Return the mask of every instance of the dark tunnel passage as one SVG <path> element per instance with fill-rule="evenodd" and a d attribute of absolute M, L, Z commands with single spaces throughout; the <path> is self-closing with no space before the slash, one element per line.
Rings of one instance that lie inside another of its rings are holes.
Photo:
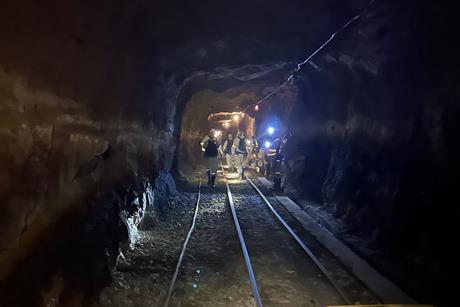
<path fill-rule="evenodd" d="M 282 195 L 290 198 L 340 242 L 417 302 L 441 306 L 456 306 L 455 279 L 459 267 L 455 251 L 460 233 L 457 224 L 460 217 L 456 192 L 460 170 L 458 139 L 460 118 L 459 49 L 456 43 L 458 23 L 454 4 L 431 1 L 340 0 L 244 1 L 89 1 L 21 0 L 2 4 L 0 12 L 0 192 L 0 306 L 162 306 L 177 257 L 178 250 L 189 226 L 198 173 L 207 170 L 199 143 L 212 127 L 218 131 L 221 144 L 230 132 L 236 136 L 239 127 L 248 137 L 257 136 L 260 150 L 270 147 L 275 139 L 290 133 L 284 154 Z M 219 172 L 216 190 L 207 190 L 206 204 L 211 208 L 225 187 L 225 176 Z M 296 65 L 315 51 L 351 18 L 359 15 L 298 70 Z M 255 162 L 249 175 L 264 178 L 264 168 Z M 134 273 L 150 267 L 146 280 L 135 280 Z M 215 234 L 226 234 L 226 223 L 215 222 Z M 141 303 L 135 300 L 149 290 L 153 294 Z M 241 187 L 235 203 L 248 192 Z M 116 301 L 121 294 L 130 299 Z M 273 184 L 273 176 L 265 176 Z"/>

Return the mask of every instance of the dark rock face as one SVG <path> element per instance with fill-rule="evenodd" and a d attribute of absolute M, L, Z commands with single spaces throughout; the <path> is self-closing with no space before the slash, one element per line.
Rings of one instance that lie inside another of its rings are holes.
<path fill-rule="evenodd" d="M 3 293 L 12 294 L 11 306 L 30 292 L 29 306 L 47 304 L 59 296 L 68 306 L 86 304 L 109 279 L 119 248 L 129 237 L 129 229 L 119 215 L 124 209 L 132 219 L 141 216 L 153 189 L 157 189 L 162 205 L 167 205 L 167 195 L 175 190 L 167 171 L 178 167 L 178 150 L 183 116 L 187 105 L 197 93 L 215 92 L 222 99 L 238 97 L 233 104 L 245 106 L 275 87 L 289 73 L 290 67 L 315 48 L 347 19 L 366 5 L 368 1 L 290 1 L 281 5 L 276 1 L 189 2 L 177 1 L 39 1 L 18 0 L 3 4 L 0 14 L 0 193 L 2 199 L 0 225 L 0 283 Z M 360 23 L 341 35 L 296 76 L 295 82 L 274 98 L 279 103 L 267 104 L 258 118 L 261 128 L 273 113 L 296 133 L 291 145 L 293 175 L 299 190 L 310 198 L 324 202 L 329 210 L 349 224 L 353 232 L 370 241 L 416 275 L 428 270 L 431 279 L 439 282 L 446 267 L 446 253 L 433 253 L 440 245 L 439 235 L 453 232 L 458 211 L 449 199 L 454 196 L 458 171 L 458 49 L 449 43 L 456 34 L 450 6 L 423 1 L 406 1 L 402 3 L 375 1 L 373 7 Z M 441 297 L 435 292 L 425 291 L 429 300 Z M 93 282 L 85 290 L 72 285 L 86 285 L 89 280 Z M 183 135 L 183 140 L 194 141 L 196 136 Z M 214 104 L 205 102 L 203 110 Z"/>
<path fill-rule="evenodd" d="M 460 212 L 450 199 L 455 199 L 455 184 L 460 165 L 456 156 L 459 141 L 453 135 L 459 131 L 458 86 L 459 79 L 454 67 L 458 67 L 457 48 L 446 50 L 443 46 L 452 32 L 452 17 L 441 7 L 433 4 L 412 2 L 401 4 L 381 3 L 349 34 L 341 39 L 334 50 L 314 60 L 316 67 L 309 67 L 297 80 L 301 100 L 291 118 L 291 127 L 298 132 L 293 139 L 291 153 L 293 160 L 303 157 L 304 161 L 290 175 L 302 181 L 296 186 L 305 196 L 325 204 L 326 208 L 349 226 L 350 232 L 367 241 L 370 248 L 377 250 L 380 257 L 393 260 L 394 268 L 385 272 L 399 282 L 413 295 L 421 300 L 446 304 L 450 298 L 439 285 L 447 283 L 449 270 L 456 266 L 441 244 L 442 237 L 460 233 L 454 228 Z"/>
<path fill-rule="evenodd" d="M 35 243 L 33 256 L 19 260 L 12 276 L 1 286 L 0 296 L 1 302 L 6 306 L 40 306 L 44 304 L 58 304 L 70 306 L 82 304 L 87 305 L 96 300 L 99 291 L 111 281 L 111 272 L 117 262 L 119 252 L 134 248 L 137 238 L 137 229 L 147 209 L 153 207 L 154 201 L 154 194 L 151 183 L 146 179 L 133 179 L 129 181 L 135 184 L 119 184 L 112 190 L 111 194 L 104 197 L 92 197 L 88 204 L 80 207 L 54 221 L 46 233 Z"/>
<path fill-rule="evenodd" d="M 0 109 L 2 120 L 0 124 L 0 194 L 2 198 L 0 225 L 0 306 L 38 306 L 58 303 L 62 306 L 86 305 L 96 297 L 99 289 L 110 281 L 110 274 L 121 247 L 126 243 L 133 244 L 135 229 L 131 224 L 137 224 L 149 199 L 148 195 L 156 186 L 155 179 L 161 171 L 170 169 L 174 152 L 173 127 L 175 104 L 167 100 L 173 98 L 176 86 L 157 72 L 141 85 L 140 76 L 128 71 L 137 65 L 125 65 L 110 45 L 110 12 L 97 4 L 86 7 L 82 3 L 62 4 L 52 1 L 46 1 L 38 5 L 25 1 L 6 5 L 1 11 L 0 54 Z M 152 100 L 164 101 L 164 105 Z"/>

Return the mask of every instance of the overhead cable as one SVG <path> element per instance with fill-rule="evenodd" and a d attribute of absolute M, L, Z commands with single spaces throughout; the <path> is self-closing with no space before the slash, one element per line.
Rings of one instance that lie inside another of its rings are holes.
<path fill-rule="evenodd" d="M 272 91 L 261 99 L 254 103 L 249 105 L 242 110 L 245 112 L 250 108 L 257 105 L 264 103 L 267 99 L 271 97 L 279 91 L 294 78 L 295 73 L 297 73 L 301 69 L 303 65 L 307 64 L 310 60 L 332 41 L 336 36 L 338 34 L 343 31 L 347 28 L 355 21 L 361 18 L 368 10 L 372 4 L 373 4 L 374 0 L 370 0 L 366 7 L 358 14 L 349 19 L 344 25 L 334 32 L 331 35 L 322 45 L 313 52 L 303 61 L 296 64 L 297 67 L 294 70 L 283 83 L 280 84 L 276 89 Z"/>

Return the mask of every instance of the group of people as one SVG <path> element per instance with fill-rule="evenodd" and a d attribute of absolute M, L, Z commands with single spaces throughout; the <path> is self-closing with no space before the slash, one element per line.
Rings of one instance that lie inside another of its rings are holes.
<path fill-rule="evenodd" d="M 287 145 L 289 138 L 293 135 L 290 131 L 279 138 L 275 139 L 267 149 L 265 167 L 265 177 L 273 179 L 274 184 L 273 186 L 275 191 L 282 191 L 286 178 L 288 166 L 288 162 Z"/>
<path fill-rule="evenodd" d="M 234 139 L 232 133 L 228 133 L 226 138 L 220 142 L 217 138 L 214 130 L 211 130 L 209 134 L 201 141 L 201 146 L 206 163 L 208 182 L 209 187 L 215 187 L 215 181 L 220 159 L 226 162 L 229 172 L 234 171 L 238 172 L 239 178 L 242 180 L 246 179 L 244 173 L 247 166 L 251 166 L 259 172 L 269 178 L 273 178 L 274 182 L 274 188 L 278 190 L 282 189 L 283 182 L 285 178 L 286 159 L 285 146 L 290 135 L 289 133 L 280 138 L 273 141 L 270 146 L 260 147 L 256 137 L 246 138 L 244 131 L 239 131 Z"/>
<path fill-rule="evenodd" d="M 246 166 L 246 162 L 248 150 L 248 143 L 244 131 L 238 131 L 235 139 L 231 133 L 228 134 L 226 139 L 220 145 L 214 130 L 211 130 L 209 134 L 200 143 L 206 163 L 208 180 L 208 186 L 215 187 L 215 182 L 217 170 L 219 166 L 219 156 L 225 159 L 229 171 L 236 170 L 238 173 L 240 178 L 244 179 L 244 173 Z"/>

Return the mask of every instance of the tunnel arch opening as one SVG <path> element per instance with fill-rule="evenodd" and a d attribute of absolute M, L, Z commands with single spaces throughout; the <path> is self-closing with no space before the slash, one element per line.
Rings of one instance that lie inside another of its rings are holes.
<path fill-rule="evenodd" d="M 227 137 L 228 133 L 236 134 L 238 130 L 243 130 L 248 136 L 252 136 L 254 132 L 255 118 L 240 111 L 246 103 L 255 99 L 255 92 L 247 92 L 237 88 L 231 88 L 222 92 L 218 92 L 208 89 L 195 93 L 187 103 L 183 112 L 180 136 L 178 148 L 178 171 L 183 175 L 190 175 L 203 169 L 203 164 L 202 153 L 200 147 L 200 142 L 208 133 L 210 129 L 214 129 L 220 133 L 218 138 L 221 140 Z"/>
<path fill-rule="evenodd" d="M 338 147 L 340 138 L 344 136 L 347 107 L 357 80 L 350 73 L 348 69 L 340 70 L 337 75 L 332 75 L 326 59 L 320 71 L 317 66 L 308 66 L 306 71 L 263 103 L 255 104 L 260 99 L 273 92 L 278 86 L 291 72 L 289 64 L 253 65 L 243 65 L 242 67 L 218 68 L 210 72 L 199 72 L 188 79 L 188 84 L 182 88 L 177 117 L 177 145 L 175 157 L 174 170 L 186 176 L 204 168 L 200 142 L 211 128 L 236 133 L 236 127 L 231 117 L 244 111 L 255 120 L 251 133 L 258 137 L 259 144 L 279 138 L 288 132 L 293 134 L 291 145 L 292 153 L 290 164 L 292 188 L 311 199 L 321 202 L 323 195 L 323 184 L 327 179 L 329 167 L 334 148 Z M 271 136 L 267 136 L 266 130 L 270 127 L 274 128 L 275 133 Z M 347 78 L 350 82 L 341 82 L 342 78 Z"/>

